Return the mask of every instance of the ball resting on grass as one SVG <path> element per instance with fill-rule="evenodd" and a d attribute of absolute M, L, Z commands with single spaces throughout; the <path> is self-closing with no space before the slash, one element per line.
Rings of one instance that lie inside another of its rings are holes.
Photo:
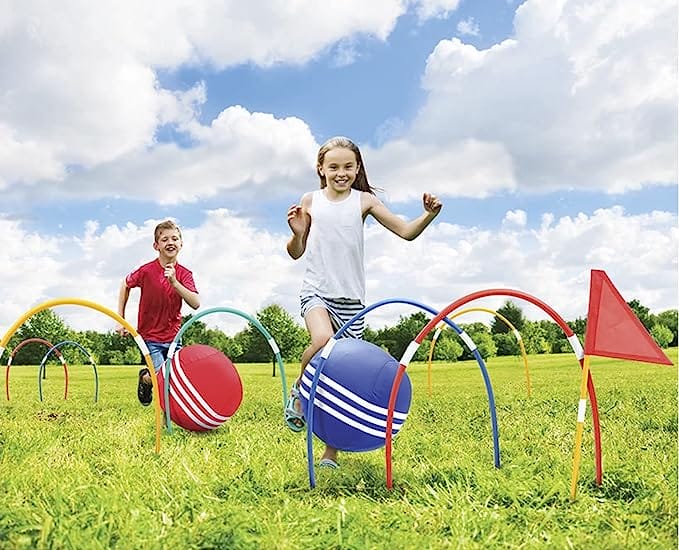
<path fill-rule="evenodd" d="M 326 360 L 319 351 L 305 368 L 300 389 L 301 402 L 307 418 L 309 394 L 316 369 L 322 364 L 321 373 L 314 398 L 313 433 L 328 445 L 340 450 L 357 452 L 374 450 L 385 445 L 387 411 L 391 388 L 399 366 L 398 361 L 376 345 L 362 340 L 347 338 L 337 341 Z M 410 381 L 406 373 L 400 386 L 396 402 L 392 435 L 397 435 L 408 414 L 412 393 Z"/>
<path fill-rule="evenodd" d="M 170 382 L 169 395 L 170 417 L 173 422 L 189 431 L 207 431 L 217 428 L 232 416 L 240 406 L 243 394 L 242 385 L 238 372 L 230 359 L 219 350 L 207 345 L 195 344 L 182 348 L 173 355 L 170 367 Z M 165 410 L 165 378 L 162 368 L 158 378 L 161 409 Z"/>

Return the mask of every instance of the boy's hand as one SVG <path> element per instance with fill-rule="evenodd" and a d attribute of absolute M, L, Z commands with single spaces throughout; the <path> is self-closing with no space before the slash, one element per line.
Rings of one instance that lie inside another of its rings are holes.
<path fill-rule="evenodd" d="M 165 277 L 166 277 L 170 284 L 174 286 L 176 282 L 176 277 L 175 264 L 173 263 L 169 263 L 165 266 L 164 273 Z"/>
<path fill-rule="evenodd" d="M 129 331 L 122 325 L 118 325 L 115 330 L 117 334 L 118 334 L 121 336 L 125 336 L 129 335 Z"/>
<path fill-rule="evenodd" d="M 287 214 L 287 218 L 288 224 L 293 233 L 294 234 L 299 236 L 304 234 L 308 226 L 309 221 L 307 216 L 300 205 L 295 204 L 290 207 Z"/>
<path fill-rule="evenodd" d="M 442 207 L 442 203 L 435 195 L 427 193 L 423 193 L 423 205 L 426 212 L 437 214 L 439 213 Z"/>

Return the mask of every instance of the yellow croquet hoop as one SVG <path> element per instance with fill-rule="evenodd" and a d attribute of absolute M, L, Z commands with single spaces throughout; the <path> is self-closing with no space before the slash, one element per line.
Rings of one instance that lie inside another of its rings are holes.
<path fill-rule="evenodd" d="M 512 330 L 516 337 L 519 343 L 524 362 L 528 397 L 531 397 L 531 384 L 527 356 L 524 344 L 521 336 L 518 330 L 514 326 L 506 317 L 494 310 L 482 307 L 473 307 L 458 311 L 448 317 L 452 320 L 464 314 L 472 312 L 485 312 L 494 315 L 504 322 L 506 326 Z M 431 396 L 432 392 L 432 360 L 434 348 L 442 329 L 446 327 L 445 322 L 441 322 L 434 333 L 430 346 L 428 357 L 428 395 Z"/>
<path fill-rule="evenodd" d="M 22 315 L 7 331 L 0 342 L 0 360 L 8 343 L 11 338 L 26 320 L 40 311 L 61 305 L 76 305 L 90 308 L 100 312 L 110 317 L 122 325 L 133 337 L 143 356 L 151 376 L 153 386 L 156 429 L 155 449 L 158 454 L 160 450 L 161 416 L 161 412 L 159 400 L 158 382 L 148 348 L 143 340 L 134 327 L 119 315 L 111 310 L 94 302 L 77 298 L 57 298 L 39 304 Z"/>

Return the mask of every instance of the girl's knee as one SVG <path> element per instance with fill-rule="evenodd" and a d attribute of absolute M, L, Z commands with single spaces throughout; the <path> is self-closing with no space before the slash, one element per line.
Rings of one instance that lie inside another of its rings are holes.
<path fill-rule="evenodd" d="M 331 338 L 333 337 L 334 333 L 332 332 L 322 332 L 321 334 L 317 334 L 312 337 L 311 342 L 311 347 L 316 351 L 317 351 L 324 347 Z"/>

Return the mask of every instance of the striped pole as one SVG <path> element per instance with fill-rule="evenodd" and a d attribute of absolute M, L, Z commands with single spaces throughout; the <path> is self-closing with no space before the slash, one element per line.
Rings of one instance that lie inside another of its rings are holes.
<path fill-rule="evenodd" d="M 585 355 L 582 371 L 582 375 L 580 389 L 580 394 L 577 417 L 577 421 L 573 461 L 573 465 L 571 481 L 571 498 L 575 499 L 577 488 L 577 483 L 579 475 L 579 469 L 581 458 L 581 448 L 587 400 L 587 383 L 590 367 L 589 368 L 590 357 Z"/>

